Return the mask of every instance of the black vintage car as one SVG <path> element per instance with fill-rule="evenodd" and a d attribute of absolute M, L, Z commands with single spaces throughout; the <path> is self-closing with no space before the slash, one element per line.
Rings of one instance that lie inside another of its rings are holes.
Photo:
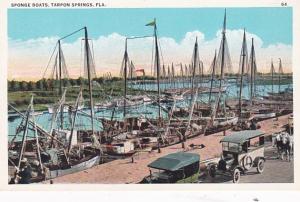
<path fill-rule="evenodd" d="M 258 173 L 262 173 L 264 169 L 265 158 L 264 155 L 264 133 L 259 130 L 246 130 L 244 131 L 236 132 L 223 138 L 220 142 L 222 143 L 222 156 L 218 163 L 209 163 L 207 167 L 209 175 L 213 178 L 220 174 L 227 174 L 231 175 L 234 183 L 239 182 L 241 173 L 245 173 L 253 167 L 256 167 Z"/>

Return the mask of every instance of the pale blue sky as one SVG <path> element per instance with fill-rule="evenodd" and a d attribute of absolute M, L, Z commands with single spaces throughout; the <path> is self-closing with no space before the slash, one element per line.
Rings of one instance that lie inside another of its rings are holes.
<path fill-rule="evenodd" d="M 160 36 L 168 37 L 172 37 L 178 42 L 183 38 L 187 31 L 191 31 L 198 30 L 205 34 L 207 40 L 214 38 L 216 33 L 222 26 L 224 12 L 224 8 L 160 8 L 141 8 L 123 9 L 106 8 L 102 9 L 8 9 L 8 36 L 13 39 L 17 39 L 26 40 L 41 37 L 63 36 L 83 26 L 87 26 L 91 37 L 96 38 L 103 35 L 105 36 L 115 32 L 125 36 L 146 35 L 153 33 L 151 28 L 143 26 L 156 17 Z M 292 44 L 292 8 L 286 7 L 270 8 L 227 8 L 227 27 L 230 29 L 241 29 L 245 27 L 247 31 L 258 35 L 263 41 L 265 46 L 276 43 Z"/>

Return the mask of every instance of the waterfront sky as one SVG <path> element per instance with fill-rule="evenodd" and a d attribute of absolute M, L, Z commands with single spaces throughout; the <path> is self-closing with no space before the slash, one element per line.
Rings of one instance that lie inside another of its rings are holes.
<path fill-rule="evenodd" d="M 103 9 L 8 9 L 9 64 L 9 79 L 38 79 L 42 75 L 57 39 L 83 26 L 88 26 L 89 35 L 93 40 L 96 69 L 98 75 L 110 71 L 114 74 L 118 73 L 121 65 L 124 48 L 124 36 L 152 35 L 153 30 L 149 27 L 143 26 L 155 17 L 157 21 L 161 47 L 163 56 L 163 62 L 167 65 L 172 62 L 188 64 L 191 60 L 193 44 L 197 35 L 199 39 L 200 58 L 204 61 L 205 67 L 209 68 L 215 49 L 219 49 L 220 35 L 224 12 L 224 8 L 159 8 L 118 9 L 107 8 Z M 250 53 L 250 43 L 252 36 L 255 42 L 258 64 L 261 71 L 267 71 L 272 58 L 277 66 L 279 56 L 281 57 L 286 71 L 291 71 L 292 51 L 292 8 L 284 7 L 276 8 L 227 8 L 227 30 L 229 50 L 235 70 L 239 60 L 243 27 L 247 32 L 248 49 Z M 64 41 L 63 47 L 66 58 L 66 62 L 72 77 L 78 77 L 81 73 L 81 42 L 82 33 Z M 149 73 L 151 64 L 151 57 L 152 39 L 130 41 L 129 48 L 129 55 L 138 68 L 145 68 Z"/>

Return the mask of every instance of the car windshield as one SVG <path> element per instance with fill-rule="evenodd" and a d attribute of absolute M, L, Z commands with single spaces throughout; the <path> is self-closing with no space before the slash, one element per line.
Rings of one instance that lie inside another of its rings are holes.
<path fill-rule="evenodd" d="M 222 143 L 223 151 L 236 152 L 242 151 L 241 150 L 241 146 L 240 148 L 239 144 L 228 142 L 224 142 Z"/>
<path fill-rule="evenodd" d="M 151 179 L 153 183 L 170 183 L 170 182 L 172 178 L 173 177 L 171 173 L 167 171 L 160 171 L 152 173 Z"/>

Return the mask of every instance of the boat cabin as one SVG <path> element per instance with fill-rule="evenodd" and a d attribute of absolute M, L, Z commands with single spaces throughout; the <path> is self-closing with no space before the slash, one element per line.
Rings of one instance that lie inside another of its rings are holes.
<path fill-rule="evenodd" d="M 135 146 L 133 141 L 129 140 L 125 140 L 125 141 L 112 142 L 112 143 L 105 146 L 104 146 L 103 150 L 109 154 L 120 155 L 133 154 L 134 152 Z"/>

